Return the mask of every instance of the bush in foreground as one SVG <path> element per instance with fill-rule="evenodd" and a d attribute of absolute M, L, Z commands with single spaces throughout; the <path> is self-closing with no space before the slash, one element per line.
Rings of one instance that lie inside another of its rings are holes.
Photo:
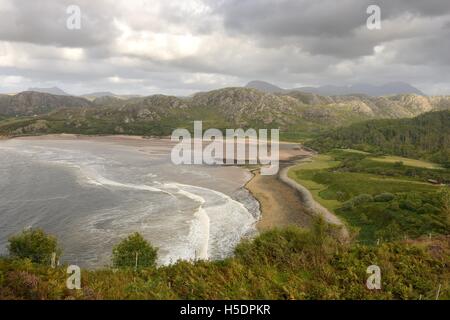
<path fill-rule="evenodd" d="M 157 249 L 153 248 L 139 233 L 134 233 L 125 239 L 113 248 L 113 266 L 117 268 L 136 268 L 153 267 L 156 265 L 157 253 Z"/>
<path fill-rule="evenodd" d="M 69 290 L 65 287 L 67 276 L 65 267 L 51 268 L 47 266 L 0 257 L 0 299 L 235 299 L 423 299 L 435 299 L 439 289 L 439 299 L 450 299 L 450 237 L 443 236 L 385 243 L 375 246 L 352 244 L 340 244 L 334 240 L 333 230 L 320 222 L 309 231 L 293 227 L 268 231 L 251 240 L 244 240 L 237 248 L 234 256 L 221 261 L 180 261 L 168 266 L 141 268 L 137 271 L 127 268 L 115 270 L 110 268 L 91 270 L 83 269 L 81 276 L 81 290 Z M 366 287 L 367 267 L 374 264 L 381 268 L 381 290 L 370 290 Z M 139 244 L 144 242 L 141 236 L 133 235 L 121 243 L 130 243 L 129 238 L 139 239 Z"/>
<path fill-rule="evenodd" d="M 30 259 L 32 262 L 42 264 L 51 264 L 52 256 L 55 252 L 57 258 L 61 254 L 61 250 L 58 248 L 57 239 L 53 236 L 45 234 L 43 230 L 39 229 L 28 229 L 30 230 L 25 230 L 21 233 L 10 238 L 8 247 L 9 255 L 13 258 L 26 259 Z"/>

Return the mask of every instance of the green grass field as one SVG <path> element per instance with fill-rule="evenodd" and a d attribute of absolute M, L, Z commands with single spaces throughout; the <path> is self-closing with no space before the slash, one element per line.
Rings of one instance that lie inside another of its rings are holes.
<path fill-rule="evenodd" d="M 369 155 L 370 153 L 363 151 L 354 149 L 350 149 L 346 148 L 348 149 L 341 149 L 342 151 L 355 153 L 360 154 Z"/>
<path fill-rule="evenodd" d="M 419 236 L 428 233 L 448 233 L 450 220 L 447 213 L 442 208 L 442 200 L 444 187 L 427 182 L 427 178 L 446 177 L 450 175 L 449 170 L 445 170 L 431 163 L 408 159 L 403 159 L 402 163 L 391 160 L 399 157 L 380 159 L 372 155 L 351 150 L 336 150 L 330 153 L 314 156 L 311 162 L 304 162 L 290 169 L 289 176 L 310 190 L 315 200 L 344 219 L 359 235 L 360 239 L 373 240 L 382 236 L 388 238 L 397 235 Z"/>
<path fill-rule="evenodd" d="M 438 164 L 422 160 L 412 159 L 396 156 L 385 156 L 381 157 L 375 157 L 371 158 L 372 160 L 377 161 L 391 163 L 402 162 L 404 165 L 414 167 L 430 169 L 443 169 L 443 167 Z"/>
<path fill-rule="evenodd" d="M 323 170 L 331 168 L 336 166 L 341 162 L 334 160 L 330 155 L 317 155 L 312 158 L 311 161 L 301 163 L 294 167 L 289 170 L 288 175 L 290 178 L 295 180 L 308 189 L 311 193 L 314 199 L 322 205 L 328 209 L 333 211 L 340 207 L 341 203 L 339 201 L 331 199 L 326 199 L 320 196 L 321 192 L 327 189 L 327 185 L 322 184 L 315 181 L 308 176 L 308 173 L 314 172 L 317 170 Z"/>

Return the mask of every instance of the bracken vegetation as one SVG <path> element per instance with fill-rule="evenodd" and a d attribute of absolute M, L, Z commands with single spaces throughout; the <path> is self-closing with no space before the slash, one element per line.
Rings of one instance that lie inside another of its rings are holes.
<path fill-rule="evenodd" d="M 234 257 L 219 261 L 181 261 L 169 266 L 139 268 L 83 270 L 81 276 L 82 290 L 68 290 L 65 285 L 67 276 L 65 267 L 52 268 L 44 264 L 33 263 L 28 259 L 5 257 L 0 259 L 0 299 L 7 299 L 420 299 L 435 299 L 440 286 L 439 299 L 450 299 L 450 237 L 445 237 L 388 243 L 372 246 L 353 244 L 342 244 L 335 240 L 332 228 L 319 220 L 310 232 L 294 227 L 266 232 L 252 240 L 243 241 L 236 249 Z M 367 267 L 374 264 L 381 268 L 381 290 L 370 290 L 366 288 Z"/>

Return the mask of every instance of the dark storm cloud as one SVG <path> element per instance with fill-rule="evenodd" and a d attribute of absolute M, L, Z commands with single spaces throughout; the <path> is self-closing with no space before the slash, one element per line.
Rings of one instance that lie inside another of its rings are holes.
<path fill-rule="evenodd" d="M 263 0 L 259 1 L 237 0 L 224 1 L 215 7 L 215 10 L 223 15 L 226 28 L 232 31 L 256 34 L 285 37 L 288 36 L 300 36 L 343 35 L 365 22 L 365 11 L 367 7 L 366 1 L 336 1 L 332 0 L 318 1 L 294 0 L 290 1 L 278 0 Z"/>
<path fill-rule="evenodd" d="M 382 21 L 387 22 L 408 14 L 417 18 L 438 17 L 450 14 L 450 1 L 442 0 L 423 1 L 419 0 L 377 0 L 344 0 L 340 1 L 330 0 L 315 1 L 303 0 L 263 0 L 259 1 L 245 0 L 228 0 L 214 6 L 215 10 L 223 15 L 225 28 L 232 34 L 245 34 L 258 38 L 267 45 L 272 40 L 274 46 L 278 46 L 281 38 L 297 45 L 310 53 L 332 55 L 342 58 L 353 58 L 373 53 L 373 47 L 385 41 L 392 40 L 392 36 L 388 32 L 378 31 L 379 36 L 375 37 L 366 30 L 365 36 L 361 37 L 358 32 L 365 29 L 368 16 L 366 9 L 372 4 L 380 5 Z"/>
<path fill-rule="evenodd" d="M 231 31 L 255 34 L 281 36 L 336 36 L 341 37 L 346 36 L 357 28 L 365 25 L 368 16 L 366 10 L 370 4 L 380 6 L 383 19 L 391 19 L 403 14 L 408 13 L 426 17 L 440 16 L 450 14 L 450 1 L 442 0 L 431 0 L 427 1 L 419 0 L 343 0 L 339 1 L 331 0 L 312 1 L 308 0 L 229 0 L 213 5 L 216 12 L 224 16 L 225 26 Z"/>

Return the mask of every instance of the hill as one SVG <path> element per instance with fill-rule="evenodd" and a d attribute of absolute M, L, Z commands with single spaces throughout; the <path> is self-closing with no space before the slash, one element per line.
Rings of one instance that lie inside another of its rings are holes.
<path fill-rule="evenodd" d="M 112 93 L 112 92 L 107 91 L 105 92 L 95 92 L 82 95 L 80 97 L 93 101 L 97 99 L 104 98 L 115 98 L 124 100 L 129 99 L 141 97 L 138 95 L 120 95 Z"/>
<path fill-rule="evenodd" d="M 331 96 L 336 95 L 342 95 L 363 94 L 376 97 L 379 96 L 385 96 L 392 95 L 407 94 L 426 95 L 418 89 L 407 83 L 401 82 L 393 82 L 385 84 L 379 86 L 361 83 L 345 86 L 336 86 L 330 85 L 315 87 L 306 87 L 296 88 L 295 90 L 323 95 Z"/>
<path fill-rule="evenodd" d="M 391 119 L 413 117 L 426 112 L 450 108 L 450 97 L 427 97 L 415 95 L 403 95 L 384 97 L 372 97 L 361 95 L 328 97 L 296 91 L 288 91 L 280 93 L 266 93 L 256 89 L 246 88 L 226 88 L 207 92 L 198 93 L 190 97 L 183 98 L 172 96 L 158 95 L 125 99 L 109 96 L 100 97 L 91 102 L 82 98 L 67 96 L 57 96 L 35 93 L 23 93 L 13 96 L 0 96 L 0 116 L 26 116 L 41 115 L 34 120 L 17 118 L 13 123 L 0 123 L 0 133 L 4 135 L 69 132 L 73 133 L 106 134 L 168 135 L 177 127 L 191 128 L 193 120 L 203 120 L 205 128 L 280 128 L 282 132 L 293 133 L 290 138 L 308 137 L 324 130 L 367 120 L 384 118 Z M 40 120 L 39 131 L 32 125 Z"/>
<path fill-rule="evenodd" d="M 430 112 L 411 119 L 393 119 L 375 120 L 354 124 L 348 127 L 337 129 L 321 135 L 317 138 L 309 142 L 308 145 L 321 151 L 328 151 L 334 148 L 349 148 L 372 152 L 380 152 L 407 157 L 427 159 L 440 163 L 450 164 L 450 111 L 446 111 Z"/>
<path fill-rule="evenodd" d="M 31 91 L 26 91 L 13 95 L 0 95 L 0 115 L 7 116 L 27 116 L 42 115 L 61 108 L 78 108 L 91 106 L 91 103 L 85 99 L 77 97 L 70 96 L 56 95 Z"/>
<path fill-rule="evenodd" d="M 54 95 L 59 95 L 68 96 L 69 94 L 57 87 L 51 87 L 49 88 L 30 88 L 26 91 L 30 91 L 42 93 L 46 93 Z"/>
<path fill-rule="evenodd" d="M 244 87 L 246 88 L 250 88 L 259 90 L 264 92 L 271 93 L 277 93 L 282 92 L 285 90 L 283 89 L 270 83 L 263 81 L 261 81 L 255 80 L 250 82 Z"/>
<path fill-rule="evenodd" d="M 81 97 L 85 98 L 92 101 L 93 100 L 97 98 L 108 97 L 115 97 L 117 96 L 113 93 L 108 91 L 106 92 L 94 92 L 82 95 Z"/>
<path fill-rule="evenodd" d="M 417 95 L 426 96 L 423 92 L 410 84 L 403 82 L 392 82 L 380 85 L 374 85 L 363 83 L 355 83 L 357 84 L 339 86 L 333 85 L 328 85 L 313 87 L 303 87 L 288 89 L 283 89 L 275 85 L 268 82 L 255 80 L 248 83 L 245 87 L 248 88 L 253 88 L 268 93 L 280 93 L 292 91 L 300 91 L 300 92 L 326 96 L 362 95 L 365 95 L 373 97 L 377 97 L 395 95 L 413 94 Z"/>

